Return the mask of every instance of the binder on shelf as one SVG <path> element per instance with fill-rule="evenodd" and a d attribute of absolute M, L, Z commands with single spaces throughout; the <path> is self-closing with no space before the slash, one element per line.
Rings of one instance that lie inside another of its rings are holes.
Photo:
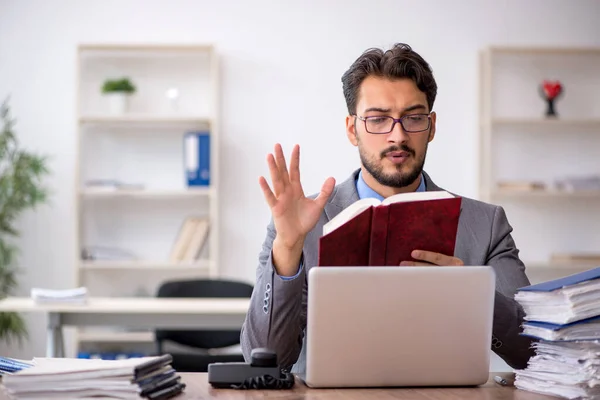
<path fill-rule="evenodd" d="M 188 187 L 197 186 L 210 186 L 210 136 L 209 132 L 203 131 L 197 132 L 189 132 L 184 135 L 184 158 L 186 181 Z"/>

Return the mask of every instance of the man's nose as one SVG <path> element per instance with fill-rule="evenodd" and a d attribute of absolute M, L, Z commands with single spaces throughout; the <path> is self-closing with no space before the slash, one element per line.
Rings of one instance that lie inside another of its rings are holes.
<path fill-rule="evenodd" d="M 404 142 L 408 139 L 408 135 L 404 130 L 399 122 L 396 122 L 391 132 L 389 133 L 388 134 L 387 138 L 388 142 L 393 143 L 400 143 Z"/>

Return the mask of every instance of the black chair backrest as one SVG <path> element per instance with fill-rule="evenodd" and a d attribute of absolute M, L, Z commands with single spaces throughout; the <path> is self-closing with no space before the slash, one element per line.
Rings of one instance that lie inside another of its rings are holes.
<path fill-rule="evenodd" d="M 159 288 L 157 292 L 157 297 L 202 298 L 250 298 L 253 290 L 253 286 L 247 283 L 229 280 L 198 279 L 200 280 L 191 280 L 171 281 L 163 283 Z M 165 340 L 172 341 L 181 344 L 202 349 L 209 349 L 220 348 L 239 344 L 240 338 L 240 330 L 172 330 L 168 330 L 161 329 L 155 331 L 156 340 L 160 343 Z"/>

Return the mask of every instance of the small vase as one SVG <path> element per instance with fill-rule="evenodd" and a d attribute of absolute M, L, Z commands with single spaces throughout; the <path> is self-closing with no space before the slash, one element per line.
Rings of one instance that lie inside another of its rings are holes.
<path fill-rule="evenodd" d="M 546 99 L 547 103 L 546 117 L 557 117 L 557 114 L 554 108 L 554 99 Z"/>
<path fill-rule="evenodd" d="M 108 110 L 111 115 L 121 115 L 125 114 L 128 110 L 129 102 L 129 95 L 125 93 L 117 92 L 110 93 L 104 94 L 108 102 Z"/>

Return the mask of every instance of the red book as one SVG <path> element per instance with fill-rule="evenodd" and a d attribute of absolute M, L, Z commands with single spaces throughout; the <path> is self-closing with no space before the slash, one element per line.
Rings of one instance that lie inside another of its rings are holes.
<path fill-rule="evenodd" d="M 430 251 L 453 256 L 460 212 L 461 198 L 444 191 L 405 193 L 392 196 L 382 202 L 372 198 L 359 200 L 348 207 L 326 224 L 323 229 L 323 235 L 319 241 L 318 266 L 397 266 L 403 261 L 414 261 L 410 253 L 416 249 Z"/>

